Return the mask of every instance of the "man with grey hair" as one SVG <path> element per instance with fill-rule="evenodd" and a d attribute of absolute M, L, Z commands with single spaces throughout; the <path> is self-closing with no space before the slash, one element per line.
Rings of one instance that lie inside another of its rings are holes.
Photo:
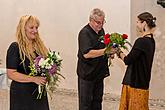
<path fill-rule="evenodd" d="M 78 47 L 79 45 L 78 54 L 77 72 L 78 76 L 78 85 L 79 105 L 79 110 L 102 110 L 102 100 L 104 85 L 103 81 L 105 77 L 109 76 L 108 59 L 108 57 L 104 56 L 105 47 L 104 43 L 99 42 L 99 36 L 101 36 L 105 34 L 104 31 L 103 26 L 105 22 L 105 15 L 103 11 L 97 8 L 96 8 L 91 11 L 89 19 L 89 23 L 84 27 L 83 27 L 79 33 L 78 38 Z"/>

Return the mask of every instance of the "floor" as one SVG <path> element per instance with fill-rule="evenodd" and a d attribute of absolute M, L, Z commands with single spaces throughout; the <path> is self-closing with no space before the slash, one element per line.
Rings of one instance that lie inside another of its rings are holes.
<path fill-rule="evenodd" d="M 50 97 L 49 96 L 50 110 L 78 110 L 78 100 L 76 91 L 72 90 L 71 90 L 59 89 L 61 90 L 57 90 L 53 95 L 52 99 L 50 99 Z M 104 96 L 103 105 L 103 110 L 118 110 L 119 98 L 120 97 L 115 96 L 111 97 L 113 96 L 109 94 L 105 94 Z M 0 110 L 9 110 L 9 91 L 5 89 L 0 89 Z M 165 102 L 161 100 L 150 100 L 150 105 L 149 103 L 150 109 L 151 110 L 165 110 Z"/>

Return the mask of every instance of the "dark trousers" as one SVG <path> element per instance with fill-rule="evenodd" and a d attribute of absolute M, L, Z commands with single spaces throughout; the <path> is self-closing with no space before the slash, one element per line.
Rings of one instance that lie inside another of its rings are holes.
<path fill-rule="evenodd" d="M 79 110 L 102 110 L 102 104 L 103 90 L 104 86 L 103 81 L 103 79 L 102 79 L 98 81 L 87 81 L 80 78 L 78 78 L 78 87 L 79 103 Z"/>

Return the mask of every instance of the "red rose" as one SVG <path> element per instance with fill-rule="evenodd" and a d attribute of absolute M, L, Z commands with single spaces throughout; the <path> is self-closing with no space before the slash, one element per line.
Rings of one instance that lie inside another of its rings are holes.
<path fill-rule="evenodd" d="M 104 39 L 105 39 L 109 38 L 110 34 L 106 34 L 105 36 L 104 34 Z"/>
<path fill-rule="evenodd" d="M 109 38 L 105 38 L 107 39 L 104 39 L 104 44 L 107 45 L 110 43 L 110 39 Z"/>
<path fill-rule="evenodd" d="M 128 35 L 127 34 L 123 34 L 122 37 L 123 39 L 127 39 L 128 37 Z"/>

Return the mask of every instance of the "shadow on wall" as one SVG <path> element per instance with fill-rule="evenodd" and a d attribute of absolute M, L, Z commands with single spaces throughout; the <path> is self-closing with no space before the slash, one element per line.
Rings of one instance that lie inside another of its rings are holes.
<path fill-rule="evenodd" d="M 2 60 L 0 58 L 0 66 L 2 64 Z"/>

